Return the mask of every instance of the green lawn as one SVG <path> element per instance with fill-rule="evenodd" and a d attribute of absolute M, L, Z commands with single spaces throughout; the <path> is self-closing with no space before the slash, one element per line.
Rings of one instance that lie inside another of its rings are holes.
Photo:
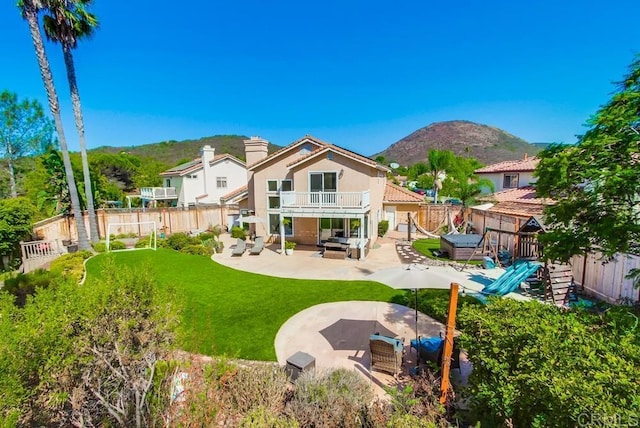
<path fill-rule="evenodd" d="M 320 303 L 350 300 L 369 300 L 401 303 L 405 301 L 405 292 L 392 289 L 379 283 L 367 281 L 310 280 L 286 279 L 243 272 L 229 268 L 211 261 L 208 257 L 189 255 L 166 249 L 154 251 L 133 251 L 112 253 L 117 264 L 153 271 L 160 287 L 174 287 L 183 306 L 178 346 L 186 351 L 210 355 L 227 355 L 231 357 L 258 360 L 276 360 L 274 341 L 277 332 L 284 322 L 299 311 Z M 100 277 L 101 261 L 105 256 L 100 255 L 87 261 L 87 284 Z"/>
<path fill-rule="evenodd" d="M 427 239 L 420 239 L 413 242 L 413 247 L 418 251 L 424 255 L 432 259 L 444 261 L 451 261 L 451 259 L 444 257 L 436 257 L 432 251 L 440 249 L 440 242 L 439 238 L 429 238 Z M 477 265 L 482 264 L 482 260 L 472 260 L 467 264 L 473 265 Z M 461 262 L 464 263 L 464 261 Z"/>

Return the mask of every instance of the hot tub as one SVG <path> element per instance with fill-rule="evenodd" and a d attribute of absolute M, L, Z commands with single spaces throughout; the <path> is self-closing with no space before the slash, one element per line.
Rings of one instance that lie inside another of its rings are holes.
<path fill-rule="evenodd" d="M 454 234 L 450 235 L 442 235 L 440 238 L 440 250 L 449 254 L 449 258 L 453 260 L 468 260 L 471 256 L 471 260 L 482 260 L 483 256 L 482 252 L 478 250 L 477 254 L 473 254 L 475 249 L 482 238 L 482 235 L 478 234 Z"/>

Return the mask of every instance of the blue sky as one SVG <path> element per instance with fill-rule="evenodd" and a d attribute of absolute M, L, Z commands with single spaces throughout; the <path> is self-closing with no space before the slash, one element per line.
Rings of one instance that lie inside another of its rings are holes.
<path fill-rule="evenodd" d="M 498 127 L 531 142 L 575 142 L 575 135 L 584 132 L 584 123 L 609 98 L 636 53 L 640 52 L 636 1 L 540 0 L 533 2 L 503 1 L 377 1 L 196 1 L 189 2 L 97 0 L 92 10 L 100 18 L 100 28 L 92 39 L 83 42 L 75 53 L 78 80 L 84 111 L 88 146 L 127 146 L 224 134 L 259 135 L 278 145 L 286 145 L 307 133 L 366 155 L 376 153 L 421 127 L 437 121 L 463 119 Z M 7 89 L 22 97 L 37 98 L 46 106 L 46 98 L 26 23 L 21 18 L 13 1 L 0 2 L 0 39 L 7 41 L 0 57 L 0 90 Z M 78 150 L 60 47 L 48 44 L 47 51 L 52 63 L 70 149 Z"/>

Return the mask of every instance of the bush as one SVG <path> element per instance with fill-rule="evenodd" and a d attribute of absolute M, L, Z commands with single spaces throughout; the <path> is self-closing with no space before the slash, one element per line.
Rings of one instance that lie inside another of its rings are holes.
<path fill-rule="evenodd" d="M 288 417 L 280 415 L 277 413 L 260 406 L 249 411 L 246 415 L 240 422 L 239 427 L 244 428 L 296 428 L 300 426 L 296 421 Z"/>
<path fill-rule="evenodd" d="M 214 234 L 210 232 L 202 232 L 196 237 L 203 243 L 206 241 L 213 240 L 214 238 Z"/>
<path fill-rule="evenodd" d="M 113 241 L 110 241 L 109 246 L 110 244 L 110 250 L 122 250 L 127 248 L 125 243 L 121 241 L 117 240 Z"/>
<path fill-rule="evenodd" d="M 180 249 L 180 252 L 193 255 L 200 255 L 209 256 L 213 254 L 213 248 L 205 246 L 201 244 L 190 244 Z"/>
<path fill-rule="evenodd" d="M 289 404 L 288 410 L 302 426 L 327 426 L 358 427 L 363 426 L 365 421 L 369 420 L 368 409 L 373 397 L 371 389 L 367 381 L 354 371 L 343 369 L 339 369 L 332 371 L 325 372 L 317 371 L 305 371 L 296 379 L 293 397 Z"/>
<path fill-rule="evenodd" d="M 146 248 L 150 247 L 150 244 L 148 236 L 147 238 L 142 238 L 138 240 L 135 244 L 135 248 Z"/>
<path fill-rule="evenodd" d="M 616 421 L 616 425 L 626 425 L 640 414 L 640 396 L 637 391 L 640 377 L 640 340 L 637 317 L 630 308 L 616 308 L 599 315 L 580 310 L 569 312 L 551 305 L 545 305 L 535 301 L 523 302 L 506 299 L 491 299 L 485 307 L 468 307 L 459 315 L 464 331 L 461 342 L 474 368 L 468 381 L 471 410 L 483 426 L 509 425 L 515 422 L 519 426 L 579 426 L 585 423 L 585 416 L 597 417 L 599 421 Z"/>
<path fill-rule="evenodd" d="M 91 243 L 92 247 L 95 251 L 99 253 L 103 253 L 106 252 L 106 242 L 104 241 L 101 241 L 97 242 Z"/>
<path fill-rule="evenodd" d="M 26 303 L 27 297 L 35 295 L 38 288 L 48 288 L 51 283 L 56 279 L 57 275 L 43 269 L 39 269 L 27 274 L 20 273 L 15 276 L 5 278 L 4 286 L 0 290 L 7 293 L 12 294 L 15 298 L 14 302 L 16 306 L 23 307 Z"/>
<path fill-rule="evenodd" d="M 287 374 L 282 368 L 274 365 L 266 364 L 252 367 L 240 367 L 228 377 L 223 385 L 224 401 L 234 411 L 242 414 L 259 406 L 269 412 L 274 413 L 281 410 L 285 399 L 289 383 Z"/>
<path fill-rule="evenodd" d="M 244 240 L 246 239 L 246 235 L 245 230 L 241 227 L 237 226 L 233 226 L 231 230 L 231 237 L 234 238 L 239 238 Z"/>
<path fill-rule="evenodd" d="M 79 283 L 82 279 L 84 275 L 84 261 L 93 255 L 88 251 L 78 251 L 80 252 L 66 254 L 53 261 L 50 266 L 50 272 L 56 276 L 60 276 L 65 279 L 69 279 L 75 283 Z"/>
<path fill-rule="evenodd" d="M 285 249 L 295 249 L 296 245 L 297 245 L 296 242 L 290 241 L 285 241 Z"/>
<path fill-rule="evenodd" d="M 179 232 L 180 233 L 175 233 L 168 237 L 166 241 L 168 247 L 173 249 L 179 251 L 183 248 L 189 245 L 199 244 L 202 242 L 198 238 L 189 236 L 185 233 Z"/>
<path fill-rule="evenodd" d="M 379 237 L 383 237 L 387 232 L 389 227 L 389 221 L 387 220 L 380 220 L 378 224 L 378 235 Z"/>

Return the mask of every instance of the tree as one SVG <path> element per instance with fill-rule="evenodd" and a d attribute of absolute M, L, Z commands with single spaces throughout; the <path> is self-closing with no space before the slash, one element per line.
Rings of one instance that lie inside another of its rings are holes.
<path fill-rule="evenodd" d="M 588 122 L 589 130 L 581 136 L 575 146 L 551 146 L 539 155 L 541 159 L 536 170 L 538 196 L 553 198 L 557 202 L 545 209 L 547 233 L 538 237 L 545 246 L 545 255 L 551 259 L 568 260 L 572 255 L 599 250 L 607 260 L 619 252 L 640 254 L 640 57 L 636 57 L 630 67 L 630 71 L 620 84 L 617 92 Z"/>
<path fill-rule="evenodd" d="M 19 242 L 31 236 L 32 229 L 32 220 L 34 213 L 33 206 L 24 198 L 12 198 L 5 200 L 0 200 L 0 257 L 2 257 L 2 264 L 4 269 L 8 269 L 11 265 L 11 261 L 19 254 Z"/>
<path fill-rule="evenodd" d="M 90 237 L 93 242 L 99 242 L 99 235 L 95 211 L 90 172 L 87 156 L 83 117 L 75 70 L 75 66 L 72 51 L 76 48 L 79 39 L 90 37 L 98 23 L 96 17 L 86 9 L 92 0 L 49 0 L 44 2 L 46 14 L 43 18 L 45 33 L 49 39 L 61 44 L 66 68 L 76 127 L 78 134 L 82 161 L 85 191 L 90 229 Z"/>
<path fill-rule="evenodd" d="M 78 245 L 80 249 L 89 249 L 90 247 L 86 229 L 80 207 L 79 197 L 65 136 L 59 106 L 59 102 L 50 67 L 39 26 L 38 13 L 43 4 L 38 0 L 20 0 L 18 6 L 21 10 L 23 17 L 27 22 L 38 62 L 43 82 L 47 95 L 50 109 L 54 119 L 57 134 L 63 157 L 65 172 L 69 188 L 73 213 L 76 220 L 76 227 L 78 239 Z"/>
<path fill-rule="evenodd" d="M 429 172 L 433 178 L 434 202 L 438 203 L 438 192 L 441 186 L 440 176 L 443 175 L 452 163 L 454 156 L 453 152 L 446 150 L 439 150 L 433 149 L 428 151 L 428 162 Z"/>
<path fill-rule="evenodd" d="M 491 180 L 484 178 L 480 178 L 477 176 L 473 175 L 470 177 L 463 176 L 453 180 L 451 187 L 451 195 L 461 200 L 464 207 L 468 207 L 475 199 L 478 195 L 482 194 L 484 188 L 488 188 L 492 191 L 494 190 L 494 186 Z"/>
<path fill-rule="evenodd" d="M 19 102 L 17 95 L 4 90 L 0 95 L 0 147 L 3 152 L 3 156 L 7 161 L 8 165 L 11 197 L 17 197 L 15 162 L 18 158 L 36 154 L 44 149 L 52 141 L 53 127 L 50 119 L 45 116 L 42 106 L 38 101 L 25 99 Z"/>

